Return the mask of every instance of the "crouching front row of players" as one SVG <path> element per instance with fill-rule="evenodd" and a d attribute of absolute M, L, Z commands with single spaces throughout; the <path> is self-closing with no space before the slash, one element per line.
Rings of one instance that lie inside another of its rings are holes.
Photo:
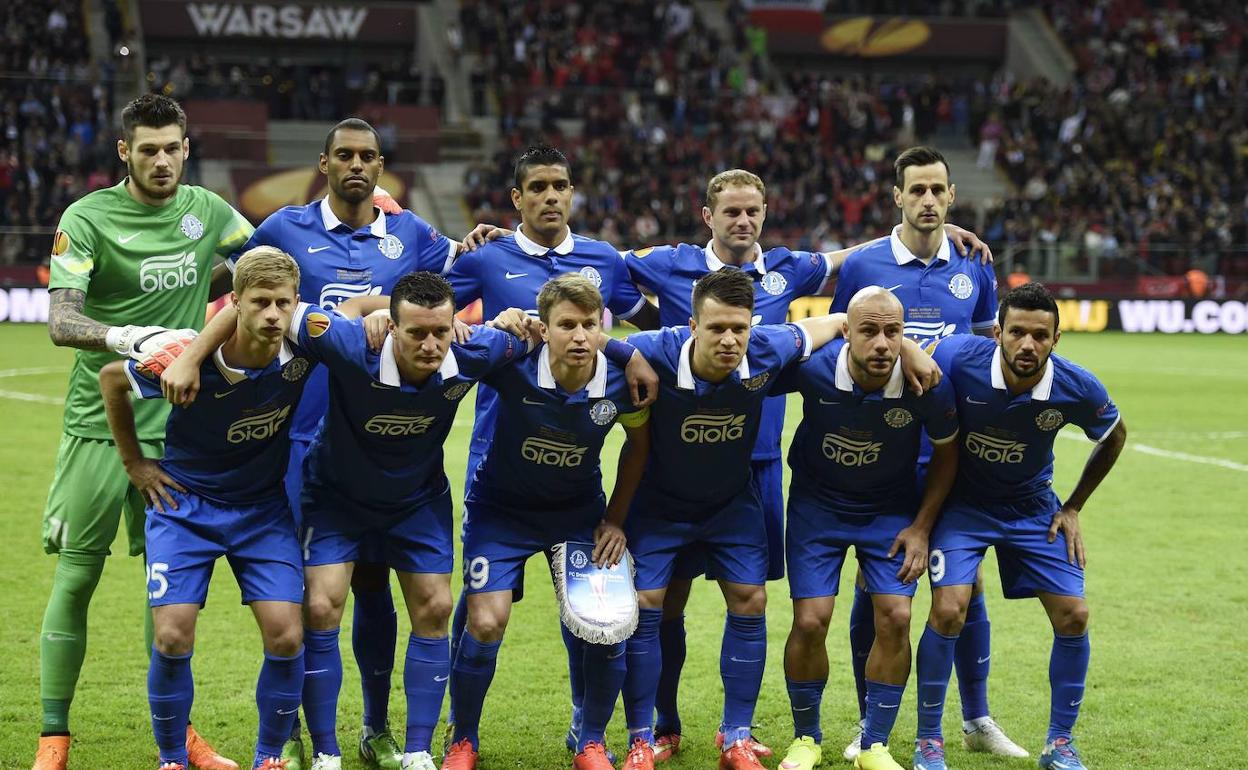
<path fill-rule="evenodd" d="M 959 619 L 986 545 L 998 547 L 1008 596 L 1040 596 L 1054 623 L 1054 716 L 1042 765 L 1081 768 L 1070 739 L 1088 661 L 1078 511 L 1113 463 L 1126 436 L 1112 403 L 1089 373 L 1049 354 L 1056 341 L 1056 305 L 1038 286 L 1001 305 L 1001 341 L 950 338 L 935 348 L 945 379 L 928 356 L 902 337 L 902 307 L 889 292 L 875 287 L 859 292 L 845 314 L 751 329 L 754 286 L 740 270 L 711 273 L 696 285 L 690 326 L 635 334 L 626 345 L 601 335 L 602 300 L 592 283 L 574 274 L 552 279 L 538 297 L 539 325 L 513 310 L 454 344 L 450 285 L 424 272 L 402 278 L 389 299 L 389 331 L 376 351 L 359 316 L 384 306 L 387 298 L 360 297 L 329 312 L 297 302 L 298 267 L 284 253 L 261 246 L 239 260 L 233 301 L 177 363 L 199 373 L 190 405 L 171 412 L 163 461 L 141 457 L 128 396 L 161 397 L 161 382 L 134 363 L 108 365 L 100 375 L 109 421 L 131 480 L 146 496 L 150 596 L 158 631 L 148 680 L 153 724 L 164 770 L 187 767 L 182 726 L 191 706 L 194 625 L 216 557 L 227 556 L 262 631 L 265 659 L 257 686 L 259 726 L 253 767 L 287 767 L 279 756 L 302 696 L 317 770 L 341 767 L 333 717 L 343 674 L 336 635 L 356 559 L 384 559 L 397 569 L 412 625 L 403 676 L 409 712 L 403 768 L 434 769 L 431 740 L 449 678 L 455 722 L 442 768 L 473 768 L 479 752 L 477 729 L 524 560 L 565 540 L 593 541 L 595 563 L 616 564 L 628 543 L 636 569 L 641 620 L 626 644 L 584 644 L 585 703 L 574 768 L 609 769 L 604 733 L 616 700 L 623 692 L 629 736 L 628 768 L 653 768 L 653 713 L 661 656 L 658 634 L 663 595 L 678 555 L 699 550 L 724 594 L 727 611 L 721 658 L 724 699 L 720 768 L 760 768 L 749 734 L 765 661 L 766 537 L 761 505 L 745 474 L 766 396 L 800 390 L 805 412 L 791 449 L 788 552 L 795 620 L 784 659 L 797 736 L 781 767 L 811 768 L 820 760 L 819 704 L 828 669 L 823 643 L 846 550 L 854 545 L 876 608 L 877 639 L 868 662 L 868 709 L 860 768 L 895 768 L 886 746 L 910 667 L 909 600 L 930 556 L 936 602 L 919 650 L 920 737 L 915 766 L 944 768 L 938 723 Z M 500 422 L 465 503 L 464 566 L 469 625 L 453 662 L 446 636 L 453 548 L 450 495 L 441 452 L 459 402 L 478 380 L 501 394 Z M 330 371 L 330 407 L 305 464 L 302 534 L 297 534 L 281 484 L 289 419 L 309 368 L 319 362 Z M 1100 441 L 1078 486 L 1063 508 L 1050 491 L 1053 436 L 1069 420 Z M 622 372 L 635 346 L 656 370 L 660 392 L 652 408 L 634 407 Z M 610 501 L 603 495 L 599 456 L 605 435 L 617 421 L 628 434 Z M 913 471 L 923 429 L 936 446 L 925 484 Z M 906 374 L 922 381 L 921 396 L 905 390 Z"/>

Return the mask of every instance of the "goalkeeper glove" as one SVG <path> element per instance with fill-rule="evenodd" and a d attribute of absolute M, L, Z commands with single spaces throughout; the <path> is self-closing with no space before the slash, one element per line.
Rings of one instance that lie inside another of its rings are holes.
<path fill-rule="evenodd" d="M 197 337 L 197 332 L 192 329 L 171 330 L 157 326 L 127 326 L 110 329 L 107 336 L 108 346 L 115 352 L 139 362 L 140 368 L 158 377 L 187 347 Z"/>

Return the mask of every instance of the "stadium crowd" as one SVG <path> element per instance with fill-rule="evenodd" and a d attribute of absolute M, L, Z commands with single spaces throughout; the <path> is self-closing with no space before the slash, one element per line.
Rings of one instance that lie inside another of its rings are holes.
<path fill-rule="evenodd" d="M 0 227 L 4 232 L 0 248 L 0 265 L 46 258 L 51 229 L 67 206 L 90 191 L 113 184 L 119 176 L 112 124 L 112 72 L 108 65 L 90 60 L 81 3 L 63 0 L 37 4 L 7 4 L 8 12 L 2 27 L 3 43 L 0 53 Z M 109 24 L 110 35 L 117 29 Z"/>

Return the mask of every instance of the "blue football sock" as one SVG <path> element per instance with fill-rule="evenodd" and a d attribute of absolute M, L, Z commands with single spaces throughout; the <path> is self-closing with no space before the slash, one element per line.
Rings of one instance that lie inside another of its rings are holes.
<path fill-rule="evenodd" d="M 397 618 L 389 583 L 382 591 L 354 591 L 352 649 L 360 673 L 363 698 L 363 721 L 365 726 L 379 733 L 387 728 L 389 698 L 397 635 Z"/>
<path fill-rule="evenodd" d="M 343 672 L 341 653 L 339 647 L 340 630 L 336 628 L 328 631 L 305 630 L 304 675 L 302 697 L 302 704 L 312 742 L 313 755 L 321 753 L 336 757 L 341 754 L 336 735 L 336 717 L 339 694 L 342 686 Z"/>
<path fill-rule="evenodd" d="M 577 637 L 561 622 L 557 620 L 561 632 L 561 636 L 567 655 L 572 708 L 575 713 L 581 711 L 584 704 L 586 683 L 584 678 L 586 643 Z"/>
<path fill-rule="evenodd" d="M 626 642 L 620 642 L 613 645 L 607 645 L 584 643 L 583 663 L 584 699 L 582 710 L 582 722 L 576 749 L 579 754 L 589 742 L 605 743 L 605 732 L 625 679 L 626 665 Z"/>
<path fill-rule="evenodd" d="M 457 658 L 460 642 L 466 627 L 467 615 L 467 592 L 461 591 L 452 617 L 449 638 L 451 669 L 451 677 L 454 678 L 454 665 Z M 449 699 L 448 707 L 447 724 L 455 724 L 454 697 Z"/>
<path fill-rule="evenodd" d="M 293 721 L 299 710 L 305 671 L 304 649 L 302 647 L 294 657 L 281 657 L 265 652 L 264 659 L 256 685 L 256 700 L 259 716 L 255 764 L 268 757 L 280 757 L 283 744 L 289 737 Z"/>
<path fill-rule="evenodd" d="M 789 695 L 794 726 L 794 737 L 810 736 L 817 743 L 822 743 L 821 719 L 820 715 L 822 695 L 826 685 L 826 679 L 803 681 L 793 681 L 786 676 L 786 686 Z"/>
<path fill-rule="evenodd" d="M 965 624 L 955 645 L 955 662 L 964 722 L 990 715 L 987 699 L 987 682 L 990 666 L 990 626 L 983 594 L 972 596 L 968 606 Z"/>
<path fill-rule="evenodd" d="M 159 751 L 160 763 L 173 762 L 189 767 L 186 746 L 186 727 L 194 696 L 194 688 L 191 667 L 191 653 L 181 656 L 166 656 L 153 648 L 149 663 L 148 682 L 148 694 L 153 730 Z"/>
<path fill-rule="evenodd" d="M 492 643 L 483 643 L 475 639 L 470 632 L 465 631 L 461 638 L 459 651 L 453 666 L 453 675 L 450 687 L 456 714 L 455 728 L 452 742 L 456 743 L 466 737 L 476 750 L 479 744 L 478 729 L 485 697 L 494 676 L 501 641 Z"/>
<path fill-rule="evenodd" d="M 407 725 L 405 737 L 405 752 L 430 751 L 432 735 L 438 721 L 450 671 L 449 645 L 447 637 L 427 638 L 411 634 L 408 643 L 403 681 L 407 705 Z"/>
<path fill-rule="evenodd" d="M 866 714 L 866 663 L 875 639 L 874 618 L 874 611 L 871 594 L 861 587 L 855 586 L 854 597 L 849 616 L 849 635 L 852 671 L 857 692 L 857 700 L 860 719 L 864 719 Z"/>
<path fill-rule="evenodd" d="M 867 708 L 862 740 L 862 747 L 866 750 L 877 742 L 886 745 L 897 717 L 905 685 L 893 685 L 872 681 L 867 681 Z"/>
<path fill-rule="evenodd" d="M 659 632 L 661 621 L 661 609 L 644 609 L 639 610 L 639 622 L 636 630 L 627 642 L 626 675 L 623 687 L 623 697 L 627 728 L 633 737 L 642 737 L 652 743 L 652 732 L 656 692 L 662 664 Z"/>
<path fill-rule="evenodd" d="M 724 691 L 723 729 L 725 747 L 737 740 L 749 738 L 756 704 L 761 686 L 766 656 L 766 632 L 765 615 L 745 616 L 728 612 L 726 619 L 721 649 L 720 668 Z"/>
<path fill-rule="evenodd" d="M 656 715 L 655 734 L 680 734 L 682 726 L 677 701 L 679 682 L 686 656 L 686 636 L 683 614 L 676 618 L 661 620 L 659 635 L 662 662 L 658 685 L 656 689 Z"/>
<path fill-rule="evenodd" d="M 956 637 L 939 634 L 927 624 L 921 637 L 916 656 L 916 676 L 918 688 L 918 738 L 942 738 L 941 721 L 949 680 L 951 676 Z"/>
<path fill-rule="evenodd" d="M 1088 633 L 1078 636 L 1067 636 L 1055 635 L 1051 654 L 1049 672 L 1051 691 L 1051 715 L 1047 741 L 1052 741 L 1057 737 L 1071 738 L 1074 727 L 1084 695 L 1090 656 L 1090 643 Z"/>

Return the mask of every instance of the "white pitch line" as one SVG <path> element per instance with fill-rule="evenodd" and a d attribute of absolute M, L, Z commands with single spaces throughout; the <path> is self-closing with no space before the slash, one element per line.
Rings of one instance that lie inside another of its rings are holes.
<path fill-rule="evenodd" d="M 23 401 L 54 405 L 63 405 L 63 399 L 37 394 L 33 394 L 15 391 L 4 390 L 0 390 L 0 398 L 4 398 Z"/>
<path fill-rule="evenodd" d="M 24 368 L 0 370 L 0 378 L 6 378 L 26 376 L 56 373 L 68 371 L 65 367 L 33 367 L 31 368 Z"/>
<path fill-rule="evenodd" d="M 1208 465 L 1241 472 L 1248 472 L 1248 464 L 1239 463 L 1227 459 L 1174 451 L 1159 448 L 1144 444 L 1134 443 L 1128 440 L 1126 448 L 1154 456 L 1170 459 Z M 1058 434 L 1060 438 L 1064 438 L 1091 443 L 1084 435 L 1064 432 Z"/>

